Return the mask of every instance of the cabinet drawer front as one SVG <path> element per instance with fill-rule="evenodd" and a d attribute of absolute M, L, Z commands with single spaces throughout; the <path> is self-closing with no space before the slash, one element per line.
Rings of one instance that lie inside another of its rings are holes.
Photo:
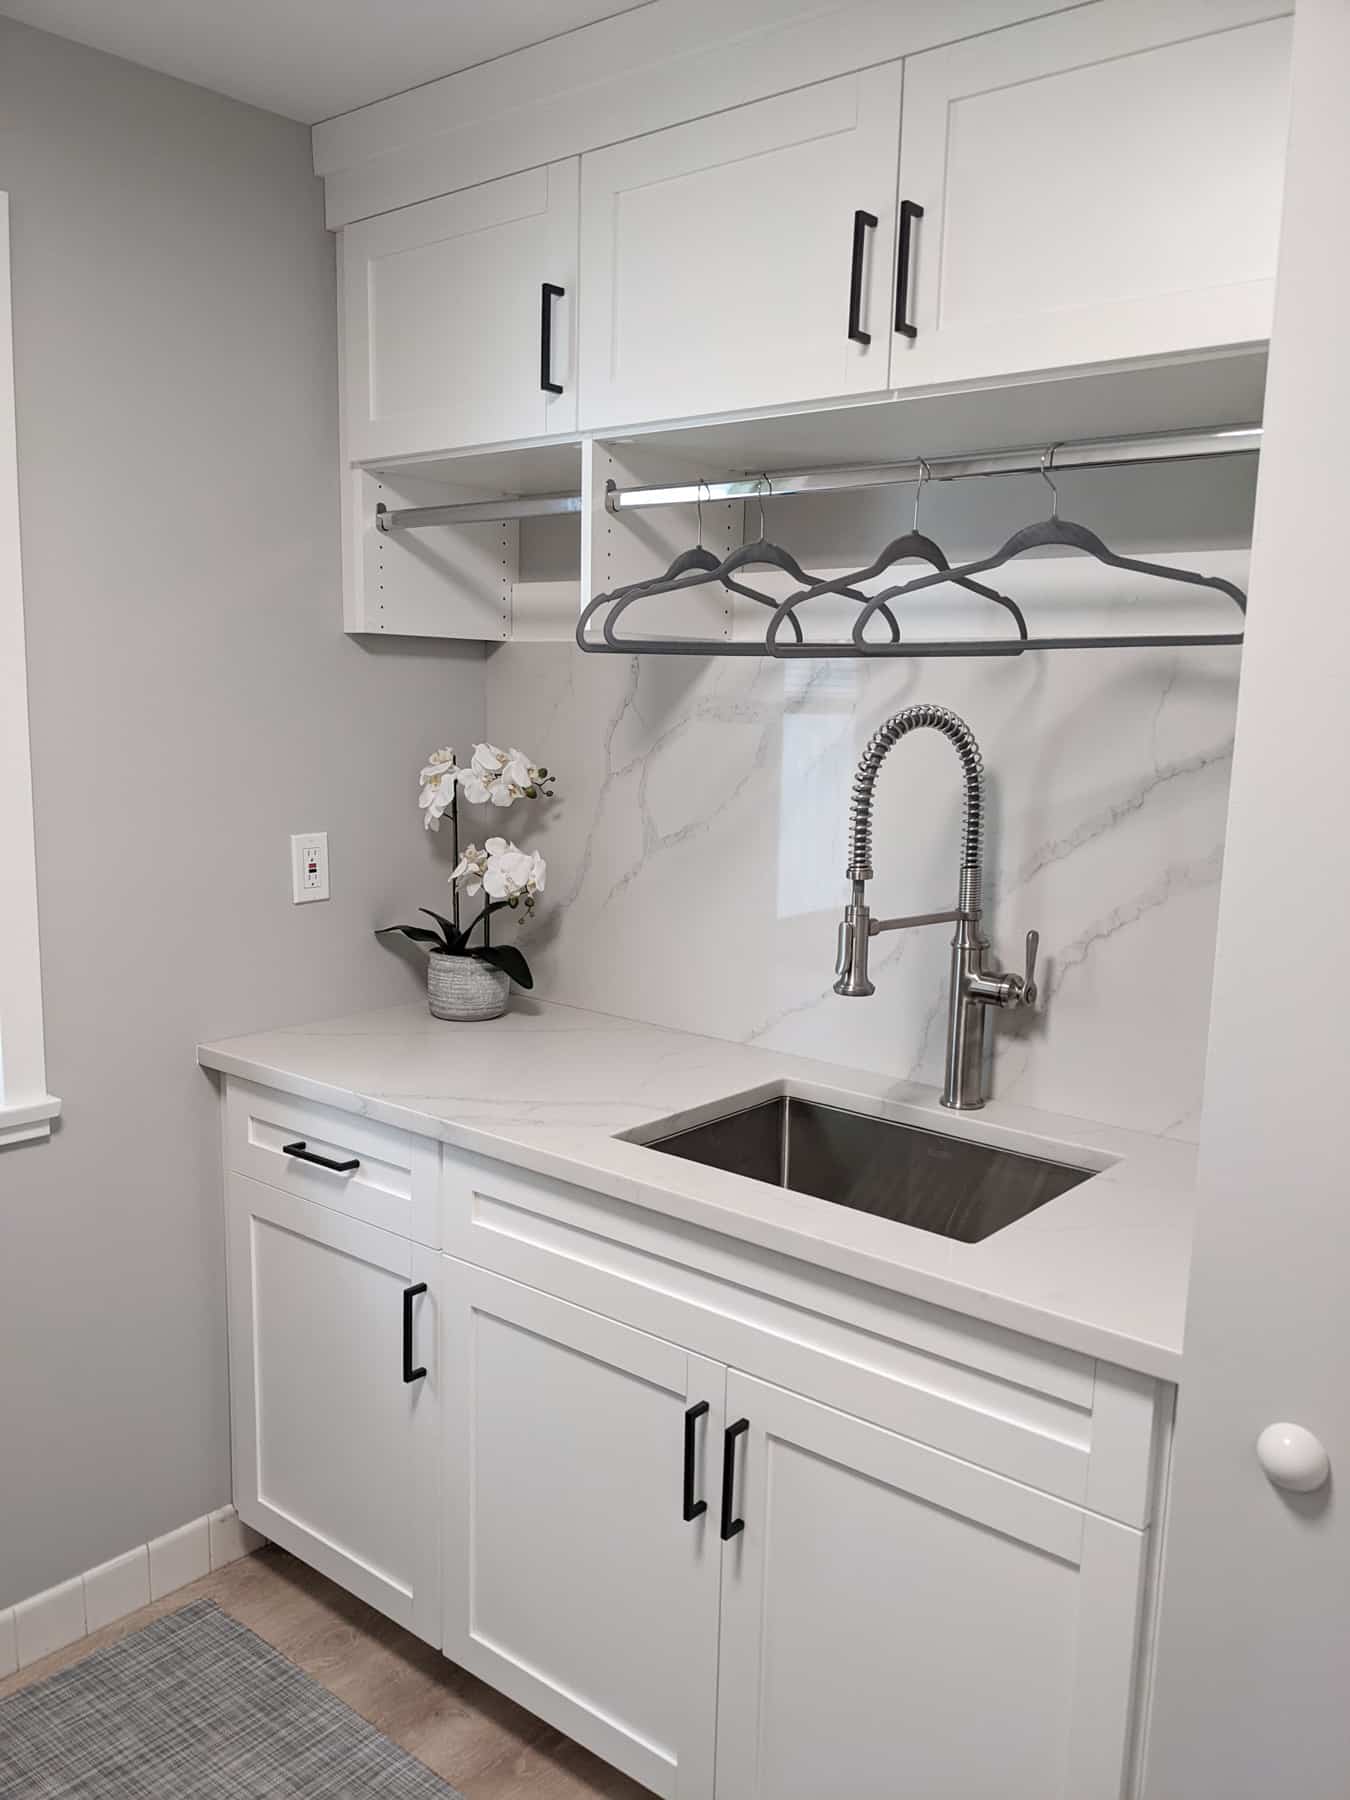
<path fill-rule="evenodd" d="M 454 1255 L 744 1370 L 1035 1488 L 1139 1526 L 1148 1522 L 1153 1496 L 1154 1444 L 1160 1413 L 1157 1384 L 1022 1336 L 838 1277 L 571 1186 L 447 1148 L 443 1170 L 443 1242 Z"/>
<path fill-rule="evenodd" d="M 434 1248 L 440 1243 L 437 1197 L 439 1143 L 341 1111 L 236 1080 L 229 1081 L 225 1106 L 225 1159 L 227 1168 Z M 287 1145 L 303 1145 L 306 1154 L 336 1164 L 357 1163 L 356 1168 L 332 1169 L 297 1154 L 287 1154 Z"/>
<path fill-rule="evenodd" d="M 926 210 L 914 238 L 909 297 L 917 337 L 893 342 L 892 384 L 901 387 L 1116 360 L 1179 354 L 1269 337 L 1288 110 L 1287 80 L 1292 20 L 1265 0 L 1103 0 L 917 56 L 906 65 L 900 187 Z"/>
<path fill-rule="evenodd" d="M 846 1793 L 854 1800 L 885 1800 L 901 1792 L 938 1800 L 1120 1800 L 1128 1743 L 1146 1537 L 732 1370 L 727 1381 L 727 1418 L 746 1421 L 735 1468 L 735 1506 L 746 1523 L 724 1559 L 718 1754 L 719 1785 L 742 1800 L 814 1800 L 823 1793 Z"/>
<path fill-rule="evenodd" d="M 894 62 L 586 154 L 582 159 L 581 242 L 581 427 L 585 428 L 702 414 L 883 389 L 887 384 L 901 66 Z M 871 335 L 870 345 L 849 337 L 854 215 L 861 210 L 876 221 L 859 240 L 859 327 Z"/>

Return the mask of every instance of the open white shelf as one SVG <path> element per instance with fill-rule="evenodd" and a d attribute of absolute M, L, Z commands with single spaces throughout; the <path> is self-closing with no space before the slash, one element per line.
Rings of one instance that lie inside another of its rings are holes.
<path fill-rule="evenodd" d="M 692 505 L 614 514 L 605 508 L 605 487 L 724 481 L 770 471 L 891 463 L 1088 438 L 1124 437 L 1249 424 L 1261 417 L 1266 357 L 1261 347 L 1226 354 L 938 391 L 886 395 L 783 412 L 694 420 L 359 465 L 349 470 L 345 625 L 348 631 L 461 638 L 486 642 L 571 640 L 579 610 L 594 593 L 662 572 L 675 554 L 699 538 L 699 509 Z M 387 533 L 376 528 L 377 511 L 561 494 L 581 496 L 578 514 L 544 519 L 496 518 Z M 744 635 L 728 595 L 711 589 L 688 607 L 675 632 L 708 641 Z M 701 507 L 703 542 L 723 552 L 744 539 L 747 503 L 721 500 Z M 626 629 L 641 636 L 644 622 L 641 605 L 625 616 Z"/>

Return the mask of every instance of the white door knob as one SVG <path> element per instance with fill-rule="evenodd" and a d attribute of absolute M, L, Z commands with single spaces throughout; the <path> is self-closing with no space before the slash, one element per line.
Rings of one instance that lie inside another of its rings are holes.
<path fill-rule="evenodd" d="M 1324 1485 L 1330 1475 L 1330 1463 L 1326 1449 L 1318 1438 L 1304 1427 L 1288 1422 L 1270 1424 L 1259 1436 L 1256 1447 L 1258 1458 L 1265 1473 L 1274 1485 L 1287 1490 L 1304 1493 L 1313 1491 Z"/>

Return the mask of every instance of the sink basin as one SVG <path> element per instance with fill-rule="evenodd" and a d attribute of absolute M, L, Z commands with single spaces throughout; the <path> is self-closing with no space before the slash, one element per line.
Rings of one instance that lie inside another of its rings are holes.
<path fill-rule="evenodd" d="M 648 1148 L 769 1183 L 967 1243 L 978 1242 L 1032 1212 L 1099 1172 L 786 1095 L 761 1101 L 725 1115 L 645 1142 Z"/>

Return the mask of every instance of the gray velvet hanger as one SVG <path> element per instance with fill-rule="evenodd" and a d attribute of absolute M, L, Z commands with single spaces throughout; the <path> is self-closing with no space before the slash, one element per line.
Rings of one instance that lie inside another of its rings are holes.
<path fill-rule="evenodd" d="M 703 545 L 702 491 L 708 484 L 700 479 L 696 503 L 698 526 L 698 545 L 678 554 L 663 575 L 627 585 L 594 597 L 583 611 L 576 630 L 577 643 L 585 651 L 599 648 L 585 635 L 590 621 L 602 609 L 611 609 L 601 628 L 607 647 L 620 650 L 647 646 L 639 640 L 626 643 L 614 634 L 614 621 L 628 606 L 654 592 L 663 592 L 685 585 L 700 585 L 717 578 L 727 590 L 768 608 L 777 607 L 775 599 L 723 573 L 723 561 Z M 700 640 L 670 640 L 685 646 L 683 653 L 699 653 Z M 714 641 L 720 653 L 726 653 L 726 639 Z M 696 578 L 687 584 L 680 578 L 691 574 Z M 803 637 L 798 625 L 796 636 L 799 643 Z"/>
<path fill-rule="evenodd" d="M 1247 596 L 1224 578 L 1117 554 L 1090 528 L 1059 518 L 1059 494 L 1051 475 L 1054 447 L 1049 447 L 1042 457 L 1041 474 L 1054 495 L 1050 518 L 1017 530 L 992 556 L 959 566 L 949 574 L 939 572 L 918 578 L 902 587 L 874 597 L 855 621 L 852 635 L 855 645 L 862 647 L 868 618 L 887 600 L 921 591 L 940 582 L 990 572 L 1032 548 L 1066 547 L 1082 551 L 1105 565 L 1149 577 L 1185 583 L 1217 591 L 1232 599 L 1245 617 Z M 1230 634 L 1193 634 L 1172 637 L 1151 635 L 1108 639 L 1090 638 L 1028 639 L 1025 647 L 1164 647 L 1172 644 L 1241 643 L 1242 633 Z M 974 647 L 965 654 L 998 653 L 1005 647 L 995 643 Z M 890 645 L 867 645 L 870 654 L 888 654 Z"/>
<path fill-rule="evenodd" d="M 1025 618 L 1014 600 L 952 569 L 943 551 L 933 539 L 919 530 L 919 513 L 922 488 L 931 475 L 926 459 L 919 457 L 920 473 L 915 489 L 913 522 L 909 531 L 891 541 L 867 568 L 829 581 L 821 581 L 788 597 L 777 606 L 766 635 L 766 645 L 773 654 L 792 655 L 793 647 L 779 645 L 779 632 L 785 619 L 795 626 L 797 645 L 803 641 L 795 611 L 802 604 L 831 593 L 853 594 L 855 585 L 878 577 L 899 562 L 920 559 L 957 585 L 1003 607 L 1012 615 L 1023 643 L 1028 635 Z M 892 621 L 892 644 L 901 640 L 886 602 L 910 591 L 910 584 L 898 585 L 872 597 L 855 626 L 851 645 L 812 645 L 804 654 L 857 654 L 858 628 L 879 610 Z M 1003 653 L 1017 654 L 1016 648 Z"/>
<path fill-rule="evenodd" d="M 668 639 L 622 639 L 614 630 L 624 611 L 641 599 L 698 587 L 717 580 L 726 588 L 778 612 L 779 602 L 732 578 L 743 567 L 774 567 L 805 587 L 815 586 L 813 579 L 790 552 L 764 537 L 764 491 L 760 491 L 760 536 L 755 542 L 737 547 L 720 561 L 701 545 L 680 554 L 662 576 L 627 585 L 594 597 L 583 611 L 575 634 L 580 648 L 593 651 L 599 647 L 586 637 L 586 627 L 597 612 L 606 609 L 602 632 L 607 649 L 672 654 L 763 654 L 759 642 L 738 646 L 724 640 Z M 853 587 L 831 583 L 831 589 L 866 606 L 869 596 Z M 887 620 L 893 642 L 899 642 L 899 627 L 884 604 L 874 609 Z M 797 644 L 803 643 L 800 623 L 793 617 L 791 621 Z M 762 479 L 771 495 L 773 489 L 766 474 Z"/>

